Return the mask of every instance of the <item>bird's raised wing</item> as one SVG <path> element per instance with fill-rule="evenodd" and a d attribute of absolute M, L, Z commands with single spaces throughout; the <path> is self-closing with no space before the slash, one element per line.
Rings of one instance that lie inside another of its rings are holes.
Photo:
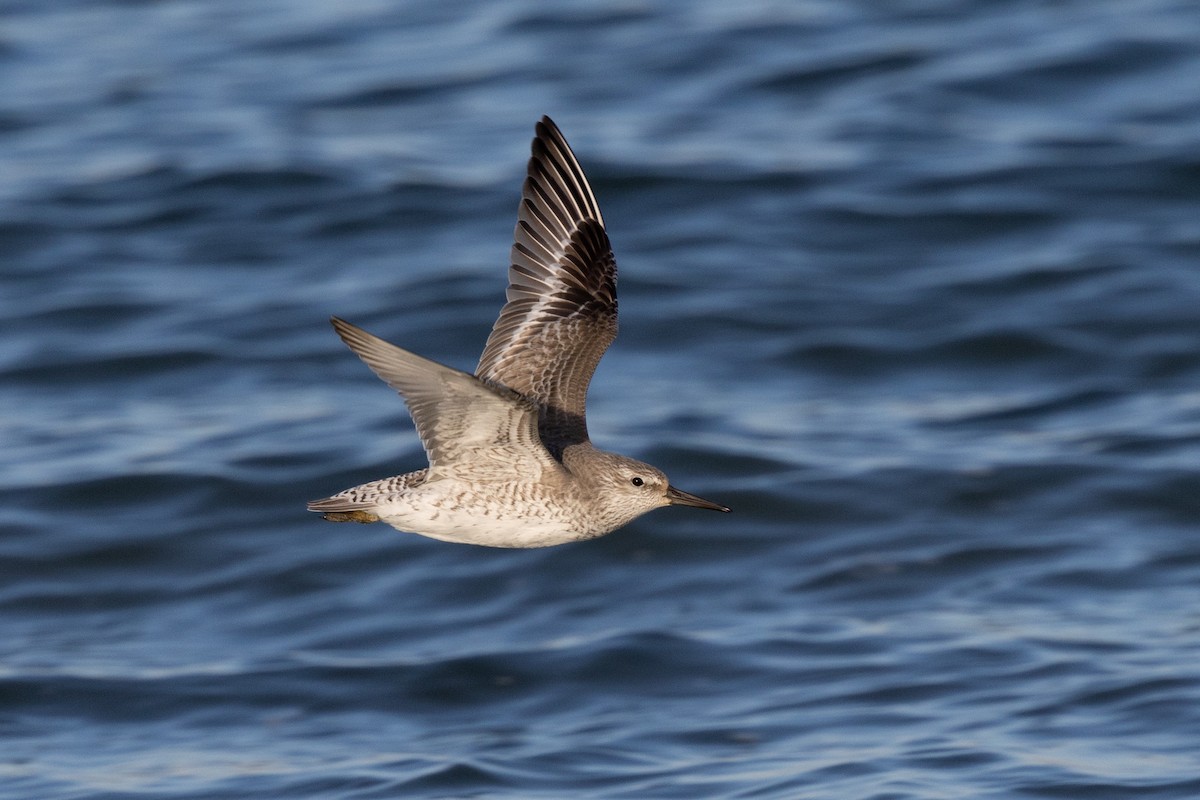
<path fill-rule="evenodd" d="M 498 480 L 511 481 L 515 471 L 536 482 L 545 472 L 562 470 L 541 443 L 537 431 L 538 408 L 528 400 L 502 387 L 490 386 L 475 376 L 437 363 L 402 349 L 334 316 L 332 323 L 339 336 L 376 374 L 403 397 L 430 462 L 428 481 L 451 475 L 475 481 Z"/>
<path fill-rule="evenodd" d="M 545 445 L 557 455 L 565 445 L 587 439 L 585 415 L 587 388 L 599 360 L 617 334 L 616 265 L 599 207 L 579 164 L 560 131 L 548 117 L 543 117 L 536 127 L 511 254 L 507 300 L 490 336 L 475 373 L 481 378 L 507 387 L 543 406 L 539 430 Z"/>

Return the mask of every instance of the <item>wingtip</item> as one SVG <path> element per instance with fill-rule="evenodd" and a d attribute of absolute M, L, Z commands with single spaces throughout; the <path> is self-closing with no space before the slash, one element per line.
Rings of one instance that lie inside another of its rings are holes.
<path fill-rule="evenodd" d="M 331 323 L 336 333 L 343 343 L 378 374 L 378 365 L 369 355 L 372 349 L 399 349 L 385 341 L 363 329 L 336 316 L 331 316 Z M 389 380 L 380 376 L 385 382 Z"/>
<path fill-rule="evenodd" d="M 349 344 L 350 339 L 359 337 L 367 333 L 355 325 L 335 316 L 331 316 L 330 321 L 332 326 L 339 337 Z"/>
<path fill-rule="evenodd" d="M 559 140 L 565 142 L 565 137 L 557 125 L 549 115 L 543 115 L 535 126 L 536 140 Z"/>

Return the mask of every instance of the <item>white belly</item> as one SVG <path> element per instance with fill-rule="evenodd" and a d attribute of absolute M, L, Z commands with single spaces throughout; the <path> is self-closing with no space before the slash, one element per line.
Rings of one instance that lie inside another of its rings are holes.
<path fill-rule="evenodd" d="M 535 548 L 592 538 L 608 531 L 595 530 L 576 515 L 569 514 L 559 503 L 552 502 L 527 486 L 500 486 L 494 491 L 449 480 L 439 480 L 420 485 L 378 504 L 373 510 L 381 520 L 398 529 L 445 541 L 506 548 Z"/>

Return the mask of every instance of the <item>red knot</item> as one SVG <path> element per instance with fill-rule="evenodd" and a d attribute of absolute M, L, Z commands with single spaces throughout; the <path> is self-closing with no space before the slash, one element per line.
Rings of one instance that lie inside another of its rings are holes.
<path fill-rule="evenodd" d="M 616 263 L 598 204 L 582 169 L 559 129 L 545 116 L 536 127 L 512 248 L 507 301 L 492 331 L 474 375 L 442 365 L 395 346 L 335 316 L 333 326 L 345 343 L 384 381 L 404 398 L 429 461 L 428 468 L 354 487 L 307 505 L 330 521 L 385 522 L 398 529 L 446 541 L 510 548 L 541 547 L 594 538 L 610 533 L 653 509 L 674 504 L 729 512 L 729 508 L 674 488 L 661 470 L 631 458 L 598 449 L 589 440 L 585 415 L 586 393 L 595 368 L 617 333 Z"/>

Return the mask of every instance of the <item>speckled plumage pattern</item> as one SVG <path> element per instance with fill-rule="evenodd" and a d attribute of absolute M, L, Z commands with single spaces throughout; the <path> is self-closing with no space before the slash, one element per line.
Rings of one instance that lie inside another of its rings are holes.
<path fill-rule="evenodd" d="M 474 375 L 440 365 L 395 346 L 335 317 L 334 329 L 354 352 L 405 400 L 431 465 L 426 469 L 357 486 L 307 505 L 330 521 L 386 522 L 396 528 L 443 540 L 500 547 L 540 547 L 602 536 L 657 507 L 674 504 L 728 511 L 726 507 L 673 488 L 659 470 L 635 460 L 596 449 L 589 441 L 586 423 L 586 394 L 594 369 L 617 333 L 616 265 L 599 207 L 580 165 L 554 123 L 546 116 L 537 125 L 512 247 L 507 298 Z"/>

